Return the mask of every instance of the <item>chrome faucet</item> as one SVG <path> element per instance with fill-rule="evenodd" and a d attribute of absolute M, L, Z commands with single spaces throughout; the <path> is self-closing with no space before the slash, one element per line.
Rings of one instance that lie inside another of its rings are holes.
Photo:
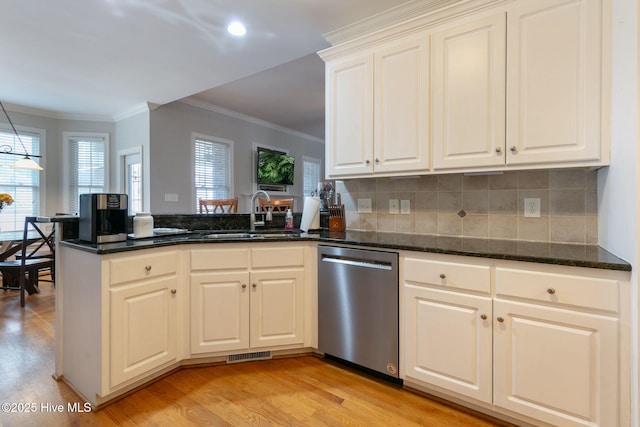
<path fill-rule="evenodd" d="M 252 195 L 251 202 L 250 227 L 250 231 L 255 231 L 255 225 L 261 226 L 265 226 L 265 221 L 271 221 L 271 214 L 269 207 L 267 212 L 263 221 L 256 221 L 255 210 L 256 209 L 255 204 L 255 200 L 261 195 L 265 197 L 267 201 L 271 201 L 269 195 L 263 190 L 258 190 Z"/>

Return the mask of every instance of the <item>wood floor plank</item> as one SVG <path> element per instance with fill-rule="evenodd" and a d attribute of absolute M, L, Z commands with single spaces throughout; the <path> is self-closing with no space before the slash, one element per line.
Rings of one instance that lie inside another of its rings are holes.
<path fill-rule="evenodd" d="M 34 403 L 38 405 L 36 413 L 8 412 L 0 414 L 0 427 L 81 426 L 239 426 L 253 425 L 276 426 L 469 426 L 483 427 L 506 424 L 480 418 L 407 391 L 398 386 L 361 373 L 343 365 L 314 356 L 307 356 L 183 369 L 165 377 L 119 400 L 97 412 L 73 413 L 68 411 L 68 404 L 83 404 L 80 398 L 64 383 L 56 382 L 50 377 L 54 369 L 53 350 L 55 289 L 43 282 L 40 294 L 28 296 L 26 307 L 20 308 L 18 292 L 0 292 L 0 348 L 3 352 L 0 367 L 0 402 L 21 403 Z M 45 411 L 41 405 L 63 405 L 63 412 Z"/>

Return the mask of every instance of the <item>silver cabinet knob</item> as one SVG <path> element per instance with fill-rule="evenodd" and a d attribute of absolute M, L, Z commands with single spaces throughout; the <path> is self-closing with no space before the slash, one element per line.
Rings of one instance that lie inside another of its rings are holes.
<path fill-rule="evenodd" d="M 548 294 L 553 295 L 557 292 L 556 291 L 554 288 L 549 288 L 546 290 Z"/>
<path fill-rule="evenodd" d="M 517 151 L 517 147 L 514 145 L 510 147 L 510 151 L 514 153 Z"/>
<path fill-rule="evenodd" d="M 445 278 L 446 280 L 446 275 L 443 273 L 442 272 L 439 276 L 440 278 L 444 280 Z"/>
<path fill-rule="evenodd" d="M 170 293 L 175 295 L 177 292 L 177 290 L 175 289 L 171 289 Z"/>
<path fill-rule="evenodd" d="M 497 317 L 497 321 L 501 323 L 505 322 L 504 321 L 504 318 L 500 317 Z"/>
<path fill-rule="evenodd" d="M 151 271 L 152 266 L 151 265 L 147 265 L 146 264 L 145 269 L 147 272 Z"/>
<path fill-rule="evenodd" d="M 483 313 L 483 314 L 480 315 L 480 317 L 482 320 L 486 320 L 487 319 L 487 315 Z"/>
<path fill-rule="evenodd" d="M 498 146 L 498 147 L 495 148 L 495 152 L 499 154 L 502 152 L 502 148 Z"/>
<path fill-rule="evenodd" d="M 375 158 L 374 162 L 375 160 L 375 164 L 379 164 L 380 162 L 378 158 Z"/>
<path fill-rule="evenodd" d="M 365 160 L 365 163 L 367 166 L 370 165 L 370 160 L 366 159 L 368 160 Z"/>

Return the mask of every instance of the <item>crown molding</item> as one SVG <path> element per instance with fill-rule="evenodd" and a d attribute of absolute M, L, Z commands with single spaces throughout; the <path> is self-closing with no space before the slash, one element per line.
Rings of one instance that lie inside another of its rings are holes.
<path fill-rule="evenodd" d="M 150 112 L 158 108 L 162 104 L 158 104 L 149 102 L 146 102 L 132 107 L 118 114 L 113 117 L 113 121 L 117 122 L 143 113 Z"/>
<path fill-rule="evenodd" d="M 176 102 L 182 103 L 230 117 L 248 122 L 252 124 L 265 127 L 282 132 L 314 142 L 324 144 L 324 139 L 320 138 L 282 126 L 251 116 L 235 111 L 223 108 L 217 105 L 198 100 L 193 98 L 187 97 Z"/>
<path fill-rule="evenodd" d="M 467 0 L 412 0 L 388 10 L 363 19 L 354 23 L 323 34 L 323 37 L 332 45 L 339 44 L 353 39 L 365 34 L 407 21 L 418 16 L 425 15 L 442 9 L 458 3 L 463 3 Z"/>
<path fill-rule="evenodd" d="M 324 35 L 333 46 L 318 52 L 319 56 L 326 61 L 358 49 L 374 47 L 383 42 L 395 39 L 467 16 L 478 14 L 515 1 L 516 0 L 414 0 L 387 11 Z"/>
<path fill-rule="evenodd" d="M 8 103 L 4 103 L 7 110 L 19 113 L 59 120 L 72 120 L 87 121 L 110 122 L 114 122 L 113 117 L 105 115 L 96 115 L 68 113 L 62 113 L 48 110 Z"/>

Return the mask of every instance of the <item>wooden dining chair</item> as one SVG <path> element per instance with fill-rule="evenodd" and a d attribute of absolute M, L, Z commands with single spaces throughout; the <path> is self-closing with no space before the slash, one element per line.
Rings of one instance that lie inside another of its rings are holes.
<path fill-rule="evenodd" d="M 38 225 L 37 217 L 26 217 L 25 220 L 22 241 L 9 249 L 12 253 L 3 253 L 3 261 L 0 261 L 0 270 L 3 280 L 1 290 L 20 290 L 20 303 L 23 308 L 25 304 L 25 291 L 31 294 L 40 292 L 38 287 L 40 271 L 47 269 L 51 272 L 51 280 L 55 282 L 55 226 L 51 231 L 47 232 Z M 7 258 L 15 254 L 15 259 L 7 259 Z"/>
<path fill-rule="evenodd" d="M 221 213 L 237 213 L 238 199 L 237 197 L 232 199 L 199 199 L 199 213 L 216 213 L 219 209 Z M 211 212 L 208 209 L 211 208 Z"/>
<path fill-rule="evenodd" d="M 269 201 L 260 197 L 258 200 L 258 208 L 259 212 L 267 212 L 269 206 L 272 212 L 286 212 L 289 208 L 293 213 L 294 202 L 294 198 L 277 199 L 273 199 Z"/>

